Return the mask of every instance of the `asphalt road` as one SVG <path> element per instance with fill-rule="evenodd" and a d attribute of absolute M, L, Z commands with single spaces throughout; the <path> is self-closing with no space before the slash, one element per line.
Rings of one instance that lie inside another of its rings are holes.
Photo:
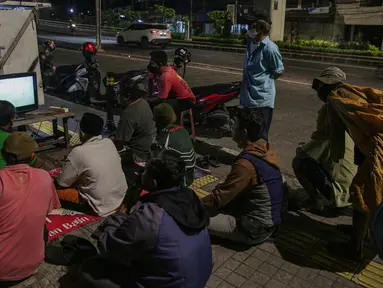
<path fill-rule="evenodd" d="M 237 53 L 233 53 L 195 49 L 190 49 L 193 58 L 193 62 L 211 65 L 224 73 L 226 69 L 223 67 L 228 67 L 241 70 L 243 66 L 243 55 Z M 334 63 L 328 63 L 290 59 L 284 58 L 284 64 L 285 68 L 284 79 L 302 82 L 311 83 L 313 78 L 319 75 L 323 69 Z M 375 75 L 375 68 L 357 66 L 342 64 L 335 64 L 345 71 L 348 77 L 348 82 L 356 85 L 373 87 L 383 89 L 383 84 L 382 80 L 377 79 Z M 147 50 L 140 49 L 137 45 L 131 45 L 121 46 L 117 45 L 115 41 L 110 38 L 103 38 L 103 47 L 106 51 L 121 52 L 133 55 L 148 56 L 151 50 L 160 48 L 152 47 Z M 88 41 L 95 42 L 95 39 L 91 37 L 79 36 L 57 35 L 49 33 L 43 33 L 39 34 L 39 39 L 50 39 L 55 40 L 58 44 L 65 43 L 79 44 L 79 48 L 82 43 Z M 171 47 L 166 50 L 171 57 L 175 47 Z"/>

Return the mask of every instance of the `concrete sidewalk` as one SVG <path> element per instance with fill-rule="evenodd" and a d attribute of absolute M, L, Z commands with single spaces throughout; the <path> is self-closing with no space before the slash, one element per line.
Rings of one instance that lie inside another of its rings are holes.
<path fill-rule="evenodd" d="M 230 287 L 259 288 L 279 288 L 288 287 L 292 288 L 323 287 L 341 288 L 366 287 L 383 287 L 383 265 L 379 258 L 375 256 L 374 250 L 369 247 L 366 248 L 366 258 L 358 263 L 353 262 L 330 255 L 325 247 L 329 241 L 336 241 L 347 240 L 347 236 L 336 230 L 336 224 L 351 224 L 351 217 L 345 214 L 335 218 L 326 218 L 304 212 L 287 212 L 284 216 L 284 222 L 279 235 L 275 243 L 266 243 L 256 247 L 246 247 L 213 241 L 214 272 L 207 284 L 207 288 L 226 288 Z M 65 267 L 51 265 L 43 262 L 38 273 L 26 281 L 15 287 L 19 288 L 66 287 L 71 288 L 80 287 L 72 273 Z M 67 107 L 76 114 L 76 119 L 80 119 L 84 112 L 93 112 L 105 118 L 105 113 L 98 110 L 69 102 L 50 96 L 46 96 L 46 106 L 63 106 Z M 206 153 L 215 153 L 220 156 L 223 162 L 229 164 L 235 153 L 222 147 L 216 147 L 200 138 L 196 150 L 202 150 Z M 223 164 L 220 168 L 212 169 L 213 175 L 220 179 L 215 182 L 199 187 L 209 193 L 222 178 L 229 172 L 230 166 Z M 90 236 L 97 227 L 97 222 L 73 231 L 72 234 L 92 240 Z M 76 121 L 69 123 L 74 136 L 78 129 Z"/>

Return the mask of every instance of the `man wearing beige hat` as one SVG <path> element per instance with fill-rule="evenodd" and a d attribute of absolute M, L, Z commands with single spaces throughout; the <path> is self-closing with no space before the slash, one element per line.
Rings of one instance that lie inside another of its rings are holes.
<path fill-rule="evenodd" d="M 293 166 L 295 174 L 303 187 L 308 193 L 310 200 L 306 207 L 318 211 L 322 211 L 325 207 L 323 203 L 328 201 L 322 201 L 323 197 L 329 201 L 331 205 L 327 207 L 340 208 L 350 206 L 349 200 L 350 196 L 349 189 L 352 181 L 357 171 L 357 167 L 354 163 L 354 142 L 348 134 L 344 125 L 332 106 L 328 103 L 327 99 L 331 92 L 346 83 L 346 74 L 339 68 L 333 66 L 325 69 L 318 77 L 313 80 L 312 88 L 317 92 L 318 96 L 324 103 L 318 113 L 317 124 L 316 130 L 311 136 L 311 140 L 307 143 L 298 147 L 296 156 L 293 161 Z"/>
<path fill-rule="evenodd" d="M 27 278 L 35 273 L 39 265 L 44 259 L 44 250 L 45 246 L 44 239 L 45 232 L 44 228 L 47 214 L 51 211 L 60 207 L 60 203 L 52 180 L 50 176 L 46 171 L 32 167 L 28 165 L 34 157 L 34 151 L 38 148 L 38 144 L 25 132 L 14 132 L 7 137 L 2 150 L 3 155 L 8 165 L 0 171 L 0 283 L 0 287 L 13 285 Z"/>

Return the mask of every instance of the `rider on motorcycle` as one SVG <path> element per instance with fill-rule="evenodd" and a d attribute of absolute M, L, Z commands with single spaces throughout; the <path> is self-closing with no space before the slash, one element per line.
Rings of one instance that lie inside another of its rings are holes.
<path fill-rule="evenodd" d="M 195 96 L 189 86 L 183 78 L 179 76 L 173 67 L 167 65 L 169 59 L 165 51 L 154 51 L 150 53 L 151 58 L 147 68 L 150 74 L 149 80 L 148 91 L 149 98 L 147 99 L 150 105 L 153 107 L 165 101 L 172 106 L 177 115 L 179 121 L 181 112 L 185 111 L 193 107 L 196 102 Z M 158 92 L 158 97 L 153 97 L 153 89 Z"/>
<path fill-rule="evenodd" d="M 101 76 L 99 68 L 99 64 L 96 58 L 97 49 L 95 45 L 91 42 L 87 42 L 82 45 L 81 51 L 85 59 L 84 65 L 87 70 L 89 83 L 86 95 L 86 100 L 87 98 L 89 102 L 92 99 L 98 98 L 100 95 L 100 90 Z"/>
<path fill-rule="evenodd" d="M 40 65 L 41 73 L 42 71 L 44 82 L 43 80 L 44 87 L 49 86 L 50 82 L 50 77 L 52 77 L 55 73 L 56 68 L 52 61 L 53 57 L 53 54 L 56 48 L 55 42 L 51 40 L 46 40 L 42 45 L 43 51 L 39 53 Z"/>

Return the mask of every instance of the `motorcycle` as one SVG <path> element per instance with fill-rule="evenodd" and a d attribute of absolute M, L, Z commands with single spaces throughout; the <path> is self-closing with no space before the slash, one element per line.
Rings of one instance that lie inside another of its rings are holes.
<path fill-rule="evenodd" d="M 73 34 L 76 32 L 76 24 L 71 21 L 73 20 L 70 20 L 67 27 L 69 32 Z"/>
<path fill-rule="evenodd" d="M 99 63 L 93 54 L 93 57 L 85 57 L 84 62 L 78 65 L 67 65 L 56 67 L 54 75 L 49 81 L 50 85 L 45 88 L 47 92 L 49 92 L 58 96 L 77 103 L 90 104 L 92 100 L 99 98 L 101 81 L 101 73 L 99 69 Z"/>
<path fill-rule="evenodd" d="M 231 109 L 225 105 L 239 96 L 241 85 L 241 81 L 236 82 L 191 88 L 196 98 L 196 103 L 192 110 L 194 122 L 195 126 L 199 126 L 205 128 L 212 129 L 219 132 L 225 136 L 231 134 L 232 126 L 234 122 L 231 113 Z M 148 81 L 149 75 L 147 70 L 143 69 L 144 70 L 135 70 L 114 75 L 115 81 L 113 85 L 115 100 L 114 98 L 115 104 L 120 103 L 119 81 L 124 78 L 128 78 L 130 83 L 130 93 L 137 95 L 138 92 L 142 98 L 148 97 Z M 177 63 L 173 63 L 172 67 L 177 71 L 183 70 L 183 78 L 186 74 L 186 63 L 180 64 L 178 60 Z M 187 112 L 183 123 L 187 124 L 191 121 Z M 106 76 L 103 80 L 104 85 L 106 85 Z M 154 96 L 159 92 L 153 91 Z"/>

